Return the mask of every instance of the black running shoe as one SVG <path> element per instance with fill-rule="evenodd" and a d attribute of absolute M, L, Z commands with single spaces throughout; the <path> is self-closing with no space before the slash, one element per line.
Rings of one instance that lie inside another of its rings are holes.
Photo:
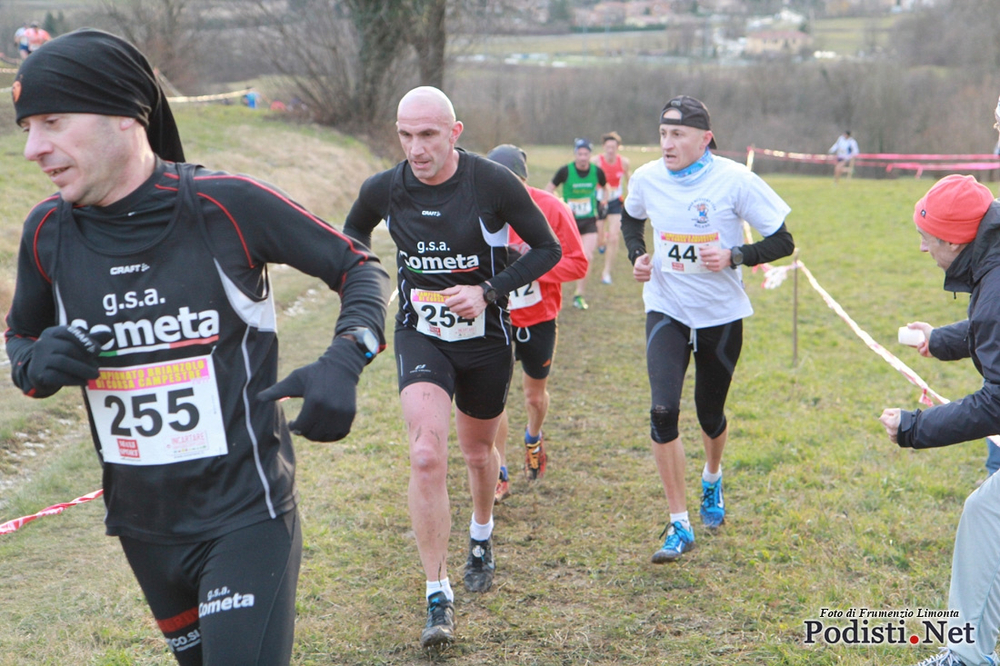
<path fill-rule="evenodd" d="M 426 625 L 421 634 L 421 647 L 430 648 L 452 643 L 455 639 L 455 624 L 454 603 L 448 600 L 444 592 L 436 592 L 428 598 L 428 608 Z"/>
<path fill-rule="evenodd" d="M 493 558 L 491 538 L 484 541 L 475 540 L 470 538 L 469 553 L 464 572 L 464 583 L 467 590 L 471 592 L 485 592 L 489 590 L 492 584 L 495 568 L 495 563 Z"/>

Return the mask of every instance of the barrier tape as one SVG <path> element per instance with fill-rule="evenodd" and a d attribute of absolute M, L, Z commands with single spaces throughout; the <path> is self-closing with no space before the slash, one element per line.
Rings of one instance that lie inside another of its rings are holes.
<path fill-rule="evenodd" d="M 932 398 L 942 404 L 946 404 L 951 401 L 936 392 L 914 371 L 875 340 L 855 322 L 843 308 L 819 283 L 808 268 L 800 261 L 796 260 L 792 264 L 779 267 L 773 267 L 765 272 L 764 289 L 776 289 L 785 279 L 790 270 L 800 270 L 827 305 L 845 321 L 853 331 L 867 346 L 906 378 L 912 384 L 921 389 L 920 403 L 933 407 Z M 1000 435 L 991 435 L 987 438 L 1000 447 Z"/>
<path fill-rule="evenodd" d="M 910 170 L 915 172 L 915 177 L 919 178 L 925 171 L 979 171 L 1000 169 L 1000 156 L 993 154 L 907 154 L 885 153 L 860 153 L 854 157 L 855 166 L 884 167 L 887 174 L 895 170 Z M 770 149 L 760 149 L 750 146 L 747 150 L 747 160 L 750 165 L 755 155 L 778 160 L 814 164 L 829 164 L 835 162 L 836 157 L 828 154 L 803 153 Z"/>
<path fill-rule="evenodd" d="M 99 489 L 88 494 L 65 503 L 56 504 L 46 508 L 32 515 L 22 517 L 0 524 L 0 535 L 11 533 L 15 532 L 24 525 L 37 519 L 46 516 L 61 514 L 66 508 L 91 501 L 99 497 L 103 494 L 103 489 Z"/>

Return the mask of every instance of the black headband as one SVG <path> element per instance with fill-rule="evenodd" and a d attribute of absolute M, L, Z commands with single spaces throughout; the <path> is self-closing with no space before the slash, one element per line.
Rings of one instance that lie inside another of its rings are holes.
<path fill-rule="evenodd" d="M 21 64 L 12 90 L 17 122 L 34 115 L 57 113 L 85 113 L 136 118 L 144 125 L 153 152 L 167 161 L 184 162 L 183 149 L 176 125 L 166 98 L 146 57 L 130 43 L 114 35 L 96 29 L 81 29 L 56 38 L 34 52 Z"/>

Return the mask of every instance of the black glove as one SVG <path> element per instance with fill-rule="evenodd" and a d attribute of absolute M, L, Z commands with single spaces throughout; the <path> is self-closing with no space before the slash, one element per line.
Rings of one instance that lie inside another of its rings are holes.
<path fill-rule="evenodd" d="M 85 386 L 88 380 L 99 378 L 99 359 L 100 345 L 110 340 L 110 333 L 93 337 L 77 327 L 55 326 L 45 329 L 31 348 L 31 355 L 27 369 L 27 378 L 34 389 L 36 397 L 44 397 L 55 393 L 64 386 Z"/>
<path fill-rule="evenodd" d="M 313 441 L 323 442 L 340 440 L 349 434 L 356 411 L 356 386 L 366 360 L 354 341 L 344 338 L 335 338 L 328 350 L 316 362 L 295 370 L 284 379 L 258 394 L 258 400 L 269 401 L 287 397 L 303 397 L 304 401 L 298 417 L 288 425 L 291 431 Z"/>
<path fill-rule="evenodd" d="M 602 201 L 598 203 L 597 208 L 598 216 L 597 214 L 598 219 L 605 219 L 607 216 L 608 204 Z"/>

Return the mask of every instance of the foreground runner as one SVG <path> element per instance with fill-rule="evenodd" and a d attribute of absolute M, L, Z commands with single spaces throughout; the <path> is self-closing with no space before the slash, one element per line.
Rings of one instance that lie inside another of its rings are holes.
<path fill-rule="evenodd" d="M 596 163 L 605 174 L 609 191 L 603 220 L 598 220 L 600 251 L 604 256 L 604 263 L 601 280 L 603 284 L 611 284 L 614 261 L 619 247 L 620 228 L 623 199 L 624 183 L 629 175 L 630 164 L 628 159 L 618 153 L 622 141 L 617 132 L 612 131 L 602 136 L 603 151 L 597 158 Z"/>
<path fill-rule="evenodd" d="M 486 157 L 507 167 L 520 179 L 556 234 L 562 247 L 562 257 L 555 267 L 537 280 L 511 293 L 508 306 L 514 330 L 515 358 L 521 362 L 524 373 L 523 390 L 528 421 L 524 434 L 525 452 L 525 476 L 530 481 L 541 479 L 545 472 L 547 458 L 542 430 L 550 399 L 546 386 L 557 342 L 557 317 L 562 305 L 562 283 L 582 278 L 586 273 L 588 264 L 574 219 L 566 205 L 552 194 L 527 185 L 526 153 L 516 146 L 507 144 L 495 147 Z M 508 431 L 507 410 L 502 415 L 495 442 L 500 456 L 500 477 L 497 483 L 495 501 L 499 503 L 510 494 L 509 477 L 506 466 L 505 447 Z M 530 249 L 511 228 L 508 245 L 517 253 L 522 254 Z"/>
<path fill-rule="evenodd" d="M 183 151 L 170 109 L 145 57 L 127 42 L 101 31 L 80 30 L 53 40 L 22 63 L 12 90 L 17 122 L 27 133 L 24 156 L 38 165 L 60 191 L 34 207 L 25 223 L 18 260 L 17 285 L 5 332 L 14 382 L 29 396 L 43 398 L 66 386 L 82 386 L 93 437 L 103 467 L 107 533 L 118 538 L 170 649 L 180 664 L 288 664 L 293 644 L 296 588 L 302 549 L 291 437 L 281 409 L 270 401 L 283 396 L 304 396 L 302 411 L 290 427 L 311 440 L 332 441 L 348 435 L 355 412 L 355 387 L 362 369 L 380 349 L 388 277 L 375 257 L 265 183 L 183 163 Z M 278 357 L 273 296 L 266 269 L 267 262 L 286 263 L 322 279 L 340 294 L 342 306 L 333 342 L 324 356 L 275 385 Z"/>
<path fill-rule="evenodd" d="M 608 200 L 608 187 L 604 172 L 595 165 L 591 164 L 592 144 L 586 139 L 581 138 L 574 141 L 574 161 L 560 167 L 546 186 L 546 191 L 553 193 L 560 187 L 562 196 L 572 210 L 581 238 L 588 264 L 592 261 L 594 251 L 597 246 L 598 191 L 600 187 L 603 202 Z M 584 297 L 587 279 L 586 275 L 576 282 L 573 300 L 574 308 L 585 310 L 589 307 Z"/>
<path fill-rule="evenodd" d="M 996 434 L 1000 413 L 1000 330 L 996 327 L 1000 317 L 1000 201 L 995 201 L 990 190 L 971 176 L 952 174 L 938 181 L 915 206 L 913 219 L 920 237 L 920 252 L 927 252 L 945 274 L 944 290 L 970 294 L 967 320 L 936 328 L 921 321 L 909 326 L 923 331 L 926 340 L 918 346 L 921 353 L 943 360 L 970 358 L 984 379 L 981 389 L 965 398 L 925 410 L 905 411 L 897 408 L 885 409 L 879 418 L 891 441 L 902 447 L 920 449 L 950 445 Z M 948 646 L 917 666 L 993 666 L 1000 661 L 995 650 L 1000 629 L 1000 582 L 996 576 L 1000 566 L 1000 475 L 992 474 L 966 499 L 955 538 L 948 608 L 959 613 L 949 620 Z M 969 624 L 973 633 L 969 635 L 965 625 Z"/>
<path fill-rule="evenodd" d="M 728 432 L 724 406 L 742 344 L 742 319 L 754 312 L 742 284 L 740 265 L 752 266 L 789 255 L 795 246 L 783 222 L 790 209 L 762 180 L 739 163 L 711 154 L 715 144 L 707 108 L 699 101 L 686 95 L 670 100 L 658 116 L 662 158 L 637 169 L 630 182 L 621 225 L 636 280 L 645 283 L 643 292 L 646 314 L 646 355 L 652 395 L 650 426 L 653 454 L 671 514 L 664 531 L 665 543 L 652 557 L 654 563 L 673 561 L 694 546 L 694 533 L 689 520 L 684 487 L 685 455 L 677 427 L 683 378 L 693 351 L 696 366 L 694 398 L 705 452 L 700 513 L 705 527 L 717 528 L 725 521 L 721 462 Z M 744 220 L 766 237 L 759 242 L 742 246 Z M 645 250 L 644 227 L 647 217 L 653 225 L 655 252 L 652 258 Z"/>
<path fill-rule="evenodd" d="M 368 243 L 372 229 L 384 219 L 397 248 L 399 310 L 396 319 L 395 350 L 403 415 L 407 426 L 410 455 L 409 510 L 425 575 L 428 616 L 420 641 L 426 648 L 454 641 L 454 599 L 446 564 L 451 518 L 446 480 L 451 401 L 455 399 L 458 443 L 466 463 L 473 504 L 468 557 L 463 580 L 468 591 L 486 592 L 493 583 L 494 565 L 492 546 L 494 489 L 499 472 L 499 457 L 493 444 L 512 376 L 511 324 L 506 310 L 507 294 L 536 280 L 560 260 L 560 246 L 537 206 L 510 170 L 454 147 L 463 129 L 447 96 L 435 87 L 419 87 L 404 95 L 397 109 L 397 132 L 407 160 L 366 180 L 346 221 L 344 233 Z M 532 248 L 513 264 L 507 260 L 508 222 Z"/>

